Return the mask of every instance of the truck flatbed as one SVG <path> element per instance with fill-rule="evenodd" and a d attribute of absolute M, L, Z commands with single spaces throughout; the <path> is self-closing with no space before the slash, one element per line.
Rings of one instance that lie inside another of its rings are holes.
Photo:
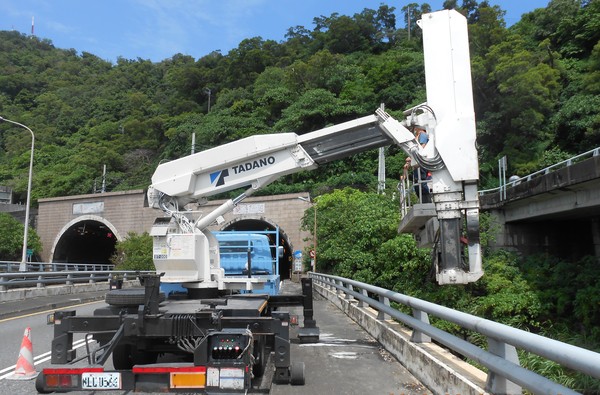
<path fill-rule="evenodd" d="M 259 316 L 264 313 L 268 303 L 268 295 L 262 294 L 242 294 L 240 295 L 233 295 L 221 298 L 194 300 L 167 300 L 161 303 L 159 307 L 159 313 L 168 316 L 183 314 L 191 314 L 208 310 L 213 310 L 222 313 L 222 317 L 243 316 Z"/>

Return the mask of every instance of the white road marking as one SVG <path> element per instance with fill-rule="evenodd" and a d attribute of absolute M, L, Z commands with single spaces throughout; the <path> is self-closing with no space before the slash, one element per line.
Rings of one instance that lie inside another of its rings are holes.
<path fill-rule="evenodd" d="M 328 354 L 331 356 L 338 359 L 357 359 L 358 357 L 357 353 L 353 352 L 336 352 L 338 353 L 334 353 Z"/>
<path fill-rule="evenodd" d="M 51 352 L 47 352 L 39 355 L 33 358 L 34 362 L 34 365 L 38 365 L 51 359 Z M 14 374 L 14 369 L 16 368 L 16 364 L 0 370 L 0 374 L 3 374 L 0 378 L 2 380 Z M 76 349 L 85 346 L 85 339 L 81 339 L 73 342 L 73 349 Z M 10 372 L 4 375 L 6 372 Z"/>

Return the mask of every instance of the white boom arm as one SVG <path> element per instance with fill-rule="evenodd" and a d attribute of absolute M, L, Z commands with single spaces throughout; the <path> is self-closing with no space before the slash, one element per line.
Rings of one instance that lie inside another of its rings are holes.
<path fill-rule="evenodd" d="M 439 266 L 438 283 L 461 283 L 474 281 L 482 275 L 478 239 L 478 210 L 477 191 L 478 169 L 468 47 L 465 18 L 453 10 L 424 15 L 421 23 L 424 33 L 428 103 L 409 112 L 407 119 L 399 122 L 380 109 L 373 115 L 301 135 L 285 133 L 252 136 L 160 165 L 154 173 L 148 195 L 150 205 L 166 212 L 172 219 L 159 221 L 153 226 L 155 266 L 166 273 L 161 281 L 194 283 L 193 287 L 229 289 L 232 281 L 223 279 L 218 260 L 218 248 L 205 228 L 251 193 L 283 176 L 304 170 L 312 170 L 322 164 L 368 150 L 394 144 L 401 146 L 415 161 L 433 173 L 433 196 L 440 226 L 443 261 L 449 264 Z M 194 221 L 183 208 L 186 203 L 249 185 L 247 192 L 226 202 L 214 211 Z M 470 271 L 461 269 L 460 226 L 463 213 L 467 216 L 467 229 L 472 236 L 469 247 Z M 427 126 L 431 142 L 423 149 L 408 128 L 416 123 Z M 243 287 L 252 287 L 247 280 Z"/>

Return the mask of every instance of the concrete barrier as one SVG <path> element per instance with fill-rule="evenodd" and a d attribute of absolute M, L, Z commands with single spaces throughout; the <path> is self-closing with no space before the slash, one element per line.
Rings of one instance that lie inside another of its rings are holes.
<path fill-rule="evenodd" d="M 336 294 L 336 290 L 331 290 L 315 282 L 313 286 L 315 291 L 340 309 L 369 333 L 373 337 L 419 380 L 433 392 L 437 394 L 459 395 L 476 395 L 487 394 L 484 389 L 487 377 L 486 373 L 465 362 L 449 352 L 433 343 L 416 343 L 409 341 L 413 331 L 392 320 L 378 320 L 376 311 L 368 307 L 358 307 L 355 299 L 345 299 L 344 293 Z"/>
<path fill-rule="evenodd" d="M 72 295 L 108 290 L 109 288 L 109 282 L 99 282 L 97 283 L 85 283 L 69 285 L 57 285 L 47 286 L 39 288 L 35 287 L 12 289 L 4 291 L 0 291 L 0 303 L 7 302 L 11 302 L 42 297 L 48 297 L 53 296 L 74 294 Z M 131 280 L 129 281 L 124 281 L 123 288 L 137 286 L 139 286 L 139 280 Z"/>

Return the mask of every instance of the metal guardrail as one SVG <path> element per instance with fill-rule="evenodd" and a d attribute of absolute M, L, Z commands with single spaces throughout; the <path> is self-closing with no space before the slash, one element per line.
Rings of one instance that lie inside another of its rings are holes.
<path fill-rule="evenodd" d="M 113 264 L 101 263 L 72 263 L 60 262 L 56 263 L 38 262 L 26 262 L 27 272 L 32 271 L 65 271 L 69 270 L 74 271 L 104 271 L 111 270 L 115 267 Z M 22 262 L 10 261 L 0 261 L 0 272 L 18 272 Z"/>
<path fill-rule="evenodd" d="M 590 157 L 600 156 L 600 146 L 591 150 L 568 159 L 557 163 L 535 172 L 517 179 L 511 180 L 504 185 L 494 188 L 479 191 L 479 195 L 504 191 L 507 188 L 512 187 L 526 181 L 529 181 L 536 177 L 548 174 L 553 171 L 565 167 L 570 166 L 574 163 Z"/>
<path fill-rule="evenodd" d="M 34 286 L 38 288 L 43 288 L 44 286 L 52 284 L 57 285 L 61 284 L 68 285 L 72 285 L 76 283 L 89 283 L 106 282 L 115 279 L 131 280 L 137 278 L 140 274 L 153 273 L 148 271 L 57 271 L 52 272 L 28 272 L 6 273 L 0 273 L 0 291 L 5 291 L 9 288 L 17 288 Z"/>
<path fill-rule="evenodd" d="M 551 339 L 419 299 L 367 284 L 341 277 L 310 272 L 310 277 L 339 294 L 344 293 L 347 299 L 354 298 L 358 300 L 358 307 L 362 307 L 364 303 L 378 311 L 378 319 L 384 320 L 386 314 L 414 329 L 410 340 L 417 343 L 430 342 L 432 338 L 449 349 L 475 361 L 489 369 L 486 391 L 493 393 L 521 393 L 523 387 L 535 394 L 577 394 L 577 392 L 565 387 L 520 366 L 516 350 L 518 348 L 548 359 L 566 367 L 596 378 L 600 378 L 600 354 L 595 352 Z M 488 341 L 487 350 L 435 327 L 429 324 L 429 314 L 486 336 Z M 394 301 L 412 309 L 412 316 L 403 313 L 390 306 L 390 301 Z M 373 299 L 369 294 L 378 297 Z"/>

